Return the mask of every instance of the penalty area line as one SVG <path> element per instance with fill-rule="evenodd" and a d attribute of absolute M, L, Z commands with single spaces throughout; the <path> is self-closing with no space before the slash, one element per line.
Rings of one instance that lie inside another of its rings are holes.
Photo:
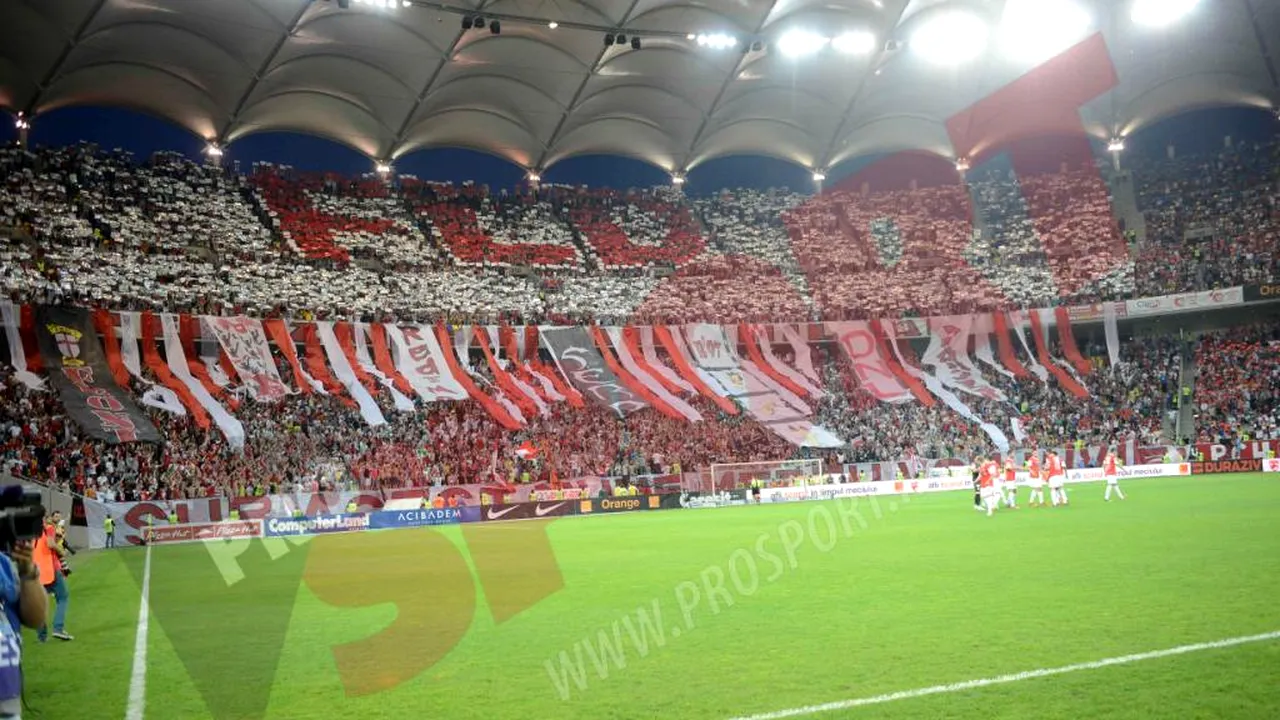
<path fill-rule="evenodd" d="M 127 707 L 125 720 L 144 720 L 145 712 L 149 609 L 149 593 L 152 545 L 147 544 L 141 588 L 141 599 L 135 641 Z"/>
<path fill-rule="evenodd" d="M 731 720 L 773 720 L 814 715 L 829 712 L 933 695 L 951 693 L 1026 680 L 1133 663 L 1213 649 L 1231 647 L 1280 639 L 1280 630 L 1266 633 L 1192 644 L 1052 668 L 1044 668 L 986 678 L 896 692 L 868 697 L 844 700 L 736 717 Z"/>

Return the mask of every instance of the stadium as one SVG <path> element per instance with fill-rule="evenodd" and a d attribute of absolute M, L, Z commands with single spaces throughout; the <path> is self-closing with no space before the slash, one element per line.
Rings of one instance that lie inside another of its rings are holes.
<path fill-rule="evenodd" d="M 0 521 L 0 718 L 287 720 L 352 717 L 639 719 L 1280 717 L 1279 539 L 1272 514 L 1280 504 L 1280 4 L 1267 0 L 765 0 L 532 2 L 528 0 L 10 0 L 0 7 L 0 197 L 2 482 Z"/>

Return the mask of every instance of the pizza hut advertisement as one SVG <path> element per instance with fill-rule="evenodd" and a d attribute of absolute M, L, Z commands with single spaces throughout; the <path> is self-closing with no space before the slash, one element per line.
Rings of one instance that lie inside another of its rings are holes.
<path fill-rule="evenodd" d="M 251 538 L 261 536 L 261 521 L 229 521 L 216 523 L 155 526 L 144 531 L 144 535 L 151 544 L 166 544 L 229 539 L 236 538 Z"/>
<path fill-rule="evenodd" d="M 578 501 L 566 500 L 531 502 L 489 505 L 481 509 L 481 520 L 486 521 L 499 521 L 561 517 L 576 514 Z"/>

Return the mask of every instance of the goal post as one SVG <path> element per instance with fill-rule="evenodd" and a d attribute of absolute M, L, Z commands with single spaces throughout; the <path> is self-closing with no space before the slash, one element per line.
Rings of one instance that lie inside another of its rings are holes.
<path fill-rule="evenodd" d="M 746 488 L 755 480 L 761 480 L 766 487 L 788 487 L 825 482 L 822 459 L 795 459 L 791 460 L 721 463 L 711 463 L 710 468 L 711 482 L 715 492 L 723 492 L 738 488 Z"/>

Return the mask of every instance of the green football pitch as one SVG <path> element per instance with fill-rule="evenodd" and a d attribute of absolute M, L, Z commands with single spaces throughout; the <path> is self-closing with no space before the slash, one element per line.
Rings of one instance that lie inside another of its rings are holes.
<path fill-rule="evenodd" d="M 71 578 L 70 643 L 26 644 L 27 698 L 33 717 L 233 720 L 364 718 L 784 718 L 1280 718 L 1280 475 L 1230 475 L 1126 482 L 1127 501 L 1103 503 L 1101 484 L 1073 485 L 1070 507 L 976 513 L 968 493 L 661 512 L 323 536 L 306 543 L 247 541 L 138 548 L 79 555 Z M 144 584 L 150 608 L 141 623 Z"/>

